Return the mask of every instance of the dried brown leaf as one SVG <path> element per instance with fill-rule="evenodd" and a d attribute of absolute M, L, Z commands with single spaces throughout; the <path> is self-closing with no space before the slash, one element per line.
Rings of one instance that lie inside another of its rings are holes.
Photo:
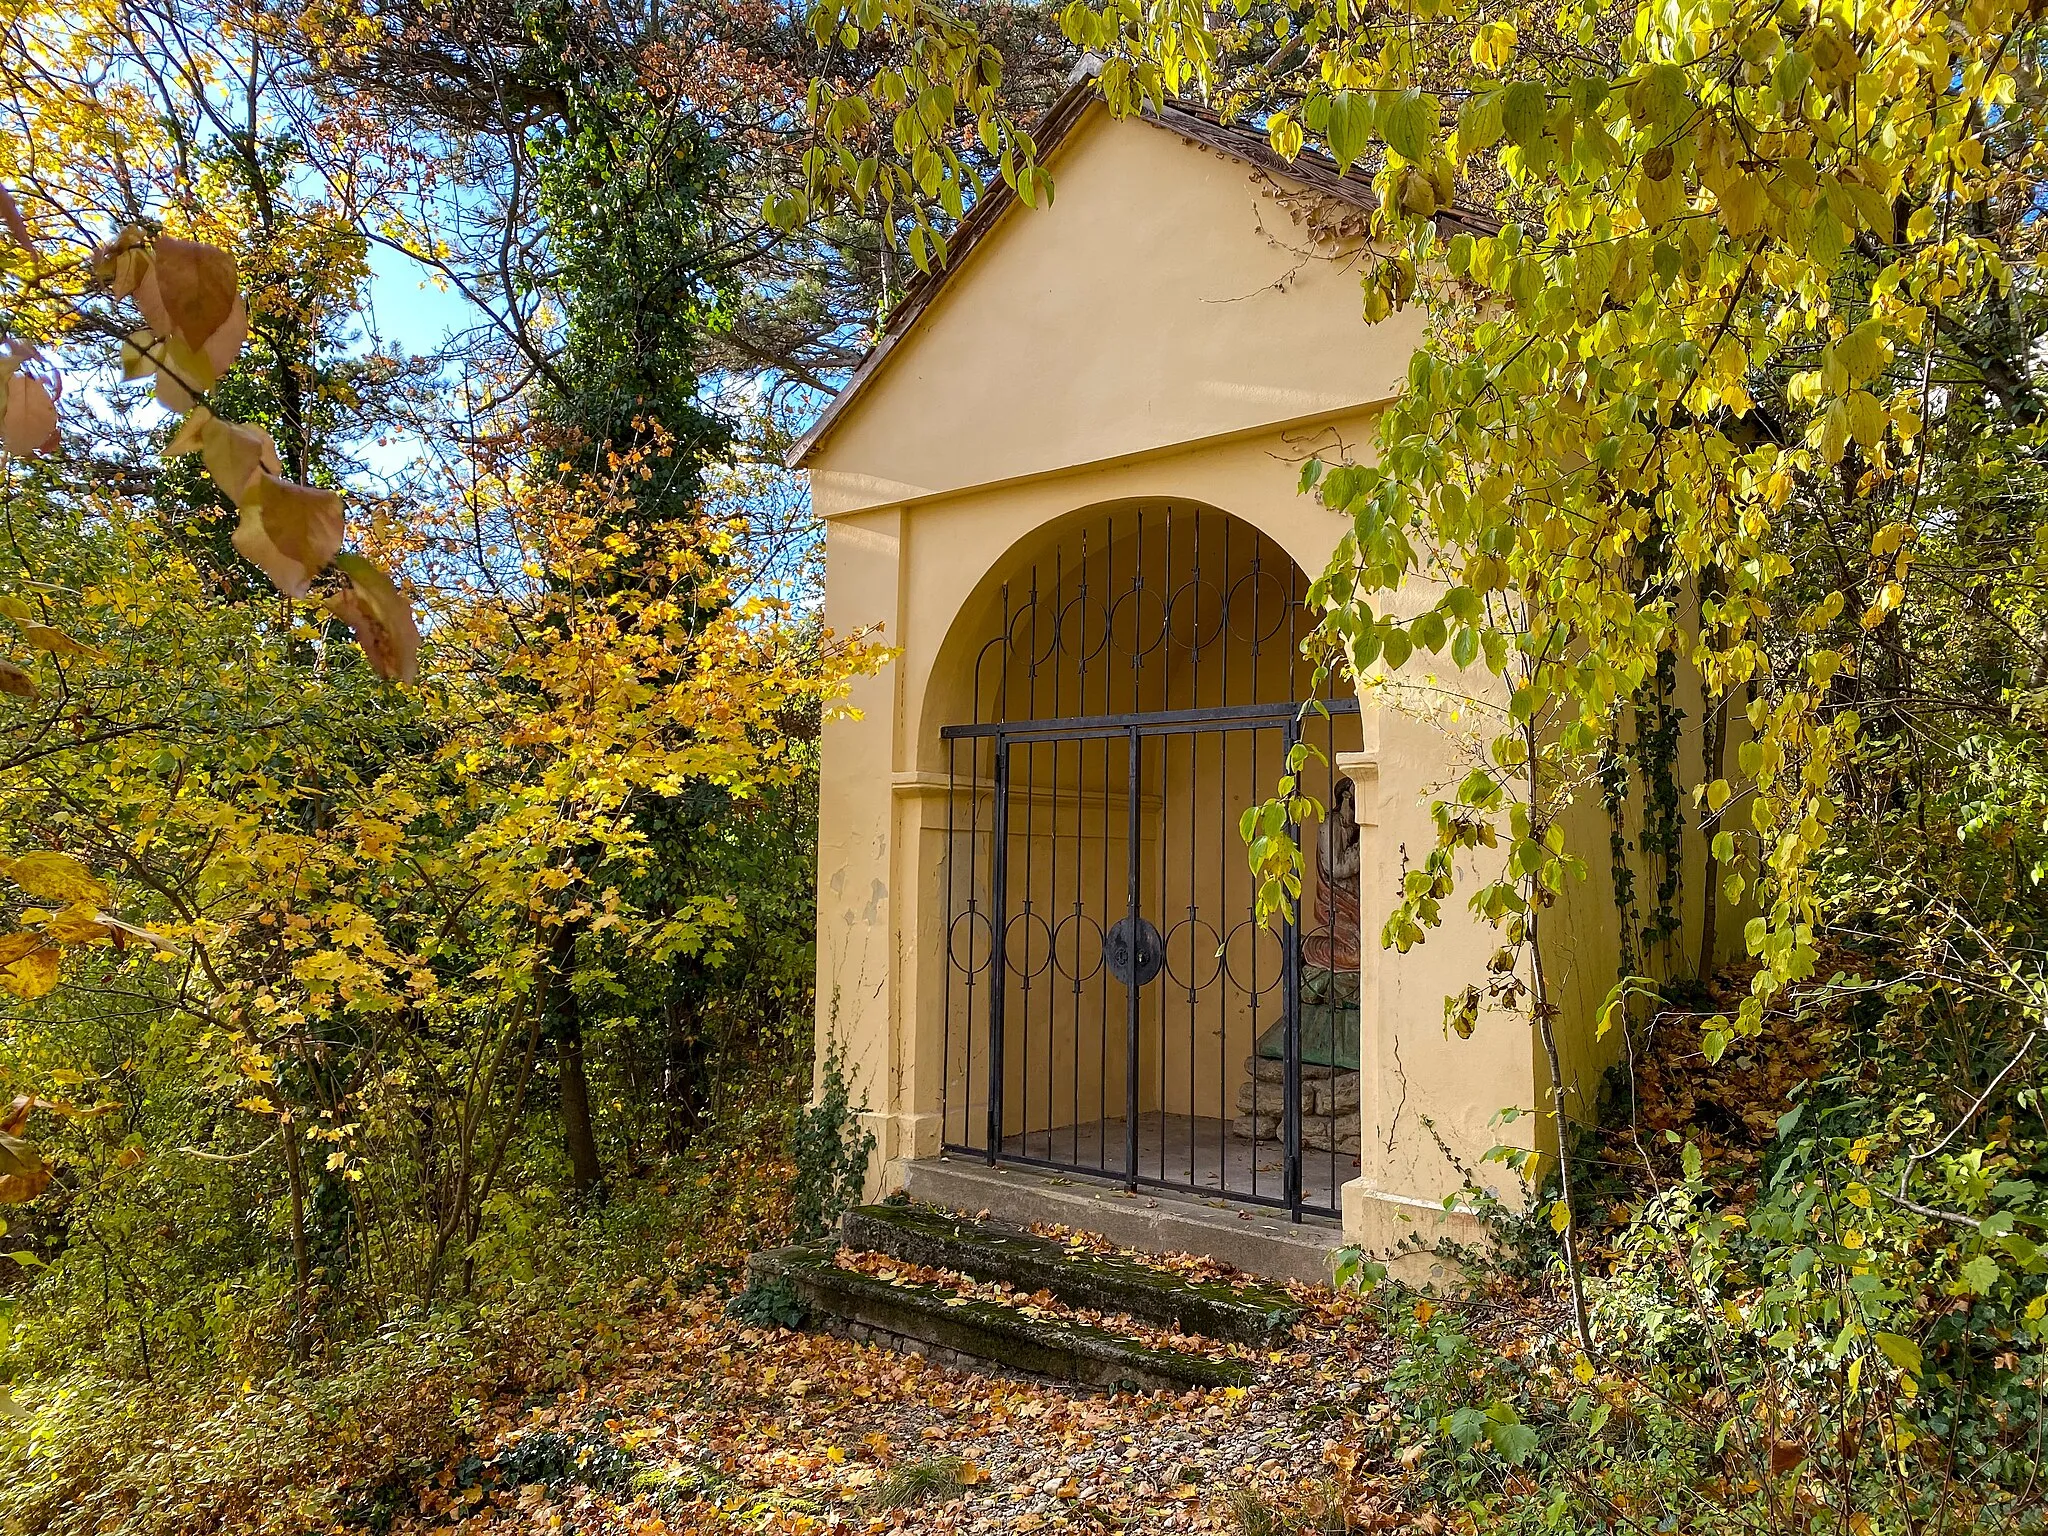
<path fill-rule="evenodd" d="M 339 494 L 287 482 L 268 470 L 260 470 L 245 490 L 240 506 L 243 519 L 231 539 L 238 550 L 267 574 L 279 591 L 301 598 L 310 591 L 312 578 L 332 561 L 341 544 L 346 526 Z"/>
<path fill-rule="evenodd" d="M 232 503 L 240 507 L 256 477 L 265 471 L 280 477 L 284 471 L 272 437 L 264 429 L 221 420 L 205 407 L 196 407 L 164 450 L 173 456 L 199 451 L 211 478 Z"/>
<path fill-rule="evenodd" d="M 229 321 L 238 292 L 238 270 L 233 255 L 213 245 L 164 236 L 154 242 L 152 269 L 157 293 L 167 323 L 159 328 L 152 319 L 152 327 L 199 350 Z"/>
<path fill-rule="evenodd" d="M 26 669 L 11 661 L 0 660 L 0 692 L 31 701 L 41 698 L 40 691 L 33 675 Z"/>
<path fill-rule="evenodd" d="M 326 603 L 331 612 L 351 629 L 374 670 L 388 680 L 409 683 L 415 679 L 421 639 L 410 605 L 383 571 L 361 556 L 342 554 L 334 562 L 351 583 L 348 590 L 330 595 Z"/>
<path fill-rule="evenodd" d="M 9 234 L 21 248 L 32 253 L 36 250 L 34 240 L 16 200 L 6 186 L 0 186 L 0 222 L 4 222 Z"/>
<path fill-rule="evenodd" d="M 0 412 L 0 439 L 11 453 L 26 455 L 42 452 L 57 428 L 56 404 L 51 392 L 41 379 L 18 368 L 7 377 L 4 412 Z"/>

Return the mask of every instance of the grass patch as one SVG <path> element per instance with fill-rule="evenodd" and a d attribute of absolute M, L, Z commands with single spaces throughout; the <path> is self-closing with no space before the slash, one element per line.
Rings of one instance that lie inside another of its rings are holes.
<path fill-rule="evenodd" d="M 876 1513 L 934 1502 L 946 1502 L 959 1497 L 965 1486 L 961 1477 L 966 1465 L 960 1458 L 937 1458 L 929 1460 L 902 1463 L 890 1469 L 863 1500 L 865 1509 Z"/>

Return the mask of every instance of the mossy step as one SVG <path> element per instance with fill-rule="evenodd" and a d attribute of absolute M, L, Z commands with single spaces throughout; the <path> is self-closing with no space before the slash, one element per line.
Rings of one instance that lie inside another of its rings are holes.
<path fill-rule="evenodd" d="M 1236 1287 L 1219 1281 L 1195 1281 L 1119 1257 L 1089 1253 L 1038 1236 L 914 1205 L 878 1205 L 855 1208 L 843 1220 L 844 1241 L 849 1248 L 883 1253 L 906 1262 L 965 1273 L 979 1279 L 1005 1282 L 1028 1294 L 1044 1290 L 1075 1309 L 1123 1313 L 1152 1324 L 1230 1342 L 1266 1348 L 1289 1333 L 1302 1311 L 1283 1289 L 1258 1282 Z"/>
<path fill-rule="evenodd" d="M 1245 1363 L 1153 1348 L 1098 1327 L 1052 1317 L 1029 1317 L 1013 1307 L 964 1298 L 949 1288 L 883 1280 L 837 1266 L 837 1245 L 824 1244 L 782 1248 L 753 1254 L 748 1263 L 749 1282 L 756 1287 L 778 1281 L 790 1288 L 809 1310 L 811 1324 L 869 1341 L 916 1349 L 947 1360 L 985 1361 L 1043 1377 L 1113 1390 L 1165 1391 L 1245 1385 L 1252 1377 Z"/>

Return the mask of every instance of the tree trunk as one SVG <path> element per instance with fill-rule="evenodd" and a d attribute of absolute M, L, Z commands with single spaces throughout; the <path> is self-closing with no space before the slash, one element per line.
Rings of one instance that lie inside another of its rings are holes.
<path fill-rule="evenodd" d="M 1570 1121 L 1553 1022 L 1555 1014 L 1548 988 L 1539 915 L 1542 909 L 1542 893 L 1538 879 L 1528 880 L 1527 938 L 1531 957 L 1532 1011 L 1547 1062 L 1558 1151 L 1561 1196 L 1567 1218 L 1559 1233 L 1576 1340 L 1589 1359 L 1594 1353 L 1578 1249 L 1571 1169 Z M 1539 825 L 1539 742 L 1533 721 L 1523 728 L 1528 757 L 1527 789 L 1532 830 Z"/>
<path fill-rule="evenodd" d="M 594 1138 L 579 1009 L 572 998 L 563 1011 L 557 1044 L 560 1096 L 564 1142 L 571 1166 L 571 1188 L 578 1197 L 591 1195 L 602 1184 L 602 1171 Z"/>
<path fill-rule="evenodd" d="M 1705 827 L 1707 849 L 1704 860 L 1702 925 L 1696 975 L 1698 981 L 1704 984 L 1717 968 L 1719 939 L 1718 932 L 1719 907 L 1722 900 L 1722 876 L 1720 862 L 1713 852 L 1713 837 L 1721 828 L 1721 818 L 1717 812 Z M 1732 699 L 1725 695 L 1708 706 L 1708 717 L 1703 735 L 1703 782 L 1709 784 L 1725 776 L 1726 745 Z"/>

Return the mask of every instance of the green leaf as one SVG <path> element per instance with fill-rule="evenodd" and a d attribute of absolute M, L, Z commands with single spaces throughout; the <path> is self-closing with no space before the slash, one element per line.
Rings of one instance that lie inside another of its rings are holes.
<path fill-rule="evenodd" d="M 1970 1293 L 1981 1296 L 1990 1294 L 2003 1273 L 1996 1261 L 1986 1254 L 1978 1254 L 1967 1261 L 1961 1266 L 1959 1278 L 1962 1284 Z"/>
<path fill-rule="evenodd" d="M 1524 81 L 1508 86 L 1499 93 L 1499 115 L 1501 131 L 1515 144 L 1526 149 L 1543 137 L 1547 100 L 1543 87 L 1537 83 Z"/>
<path fill-rule="evenodd" d="M 1370 146 L 1373 129 L 1373 98 L 1372 93 L 1344 90 L 1335 93 L 1329 103 L 1324 131 L 1326 140 L 1341 172 L 1345 171 L 1363 155 Z"/>
<path fill-rule="evenodd" d="M 1404 158 L 1420 164 L 1429 158 L 1439 118 L 1439 104 L 1436 96 L 1405 90 L 1385 106 L 1379 123 L 1381 135 L 1389 147 Z"/>
<path fill-rule="evenodd" d="M 1444 1431 L 1464 1449 L 1471 1450 L 1488 1435 L 1492 1422 L 1484 1410 L 1476 1407 L 1465 1407 L 1456 1410 L 1441 1422 Z"/>
<path fill-rule="evenodd" d="M 1486 1434 L 1500 1456 L 1511 1465 L 1517 1465 L 1526 1460 L 1537 1448 L 1538 1436 L 1533 1428 L 1519 1422 L 1501 1423 L 1490 1423 Z"/>
<path fill-rule="evenodd" d="M 1895 1333 L 1875 1331 L 1871 1334 L 1872 1341 L 1884 1358 L 1896 1368 L 1917 1377 L 1923 1371 L 1923 1360 L 1921 1348 L 1915 1341 Z"/>
<path fill-rule="evenodd" d="M 1463 157 L 1489 149 L 1500 140 L 1504 131 L 1503 92 L 1494 91 L 1470 96 L 1460 109 L 1456 129 L 1458 154 Z"/>

